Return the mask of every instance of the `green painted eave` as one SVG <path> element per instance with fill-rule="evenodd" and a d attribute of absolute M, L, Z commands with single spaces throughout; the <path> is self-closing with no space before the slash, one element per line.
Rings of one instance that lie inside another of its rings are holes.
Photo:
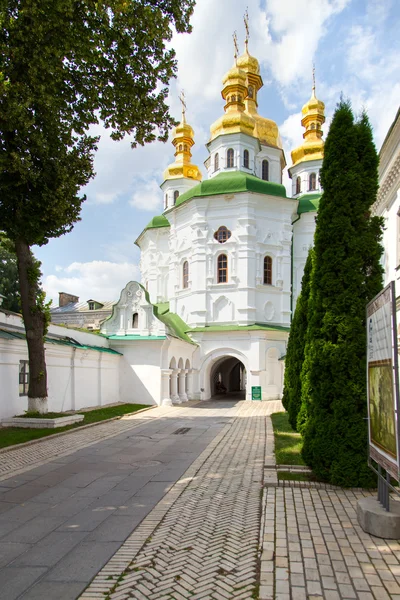
<path fill-rule="evenodd" d="M 154 307 L 154 313 L 157 318 L 167 326 L 172 333 L 176 337 L 182 340 L 191 344 L 195 344 L 187 334 L 188 326 L 177 314 L 169 312 L 169 303 L 162 303 L 153 305 Z"/>
<path fill-rule="evenodd" d="M 137 242 L 140 238 L 147 230 L 152 229 L 162 228 L 166 227 L 170 227 L 170 223 L 167 218 L 163 215 L 154 216 L 138 237 L 135 242 L 136 245 L 138 243 Z"/>
<path fill-rule="evenodd" d="M 274 331 L 289 332 L 291 328 L 280 326 L 268 325 L 260 323 L 256 323 L 252 325 L 243 326 L 235 325 L 213 325 L 201 327 L 197 327 L 189 329 L 186 329 L 187 333 L 208 332 L 241 331 L 245 332 L 248 331 L 255 331 L 259 330 L 268 331 Z"/>
<path fill-rule="evenodd" d="M 252 175 L 239 171 L 230 171 L 221 173 L 213 178 L 204 181 L 179 196 L 177 200 L 174 208 L 181 205 L 192 198 L 244 192 L 250 192 L 287 198 L 284 185 L 262 180 Z"/>
<path fill-rule="evenodd" d="M 308 212 L 317 212 L 318 210 L 320 199 L 323 194 L 304 194 L 298 198 L 298 208 L 297 212 L 299 215 Z"/>
<path fill-rule="evenodd" d="M 114 340 L 123 341 L 144 341 L 165 340 L 166 336 L 165 335 L 159 336 L 155 336 L 151 335 L 147 336 L 136 335 L 132 335 L 128 334 L 130 335 L 112 335 L 108 336 L 108 339 L 114 341 Z"/>
<path fill-rule="evenodd" d="M 112 354 L 120 355 L 120 353 L 110 348 L 92 345 L 85 344 L 81 344 L 75 340 L 71 338 L 58 338 L 46 336 L 45 339 L 45 343 L 68 346 L 83 350 L 90 350 Z M 18 331 L 11 331 L 0 329 L 0 338 L 7 339 L 21 339 L 25 340 L 27 336 L 23 333 Z"/>

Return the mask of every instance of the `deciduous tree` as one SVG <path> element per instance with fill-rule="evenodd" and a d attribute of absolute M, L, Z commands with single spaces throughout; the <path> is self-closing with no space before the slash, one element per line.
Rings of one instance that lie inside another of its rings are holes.
<path fill-rule="evenodd" d="M 189 19 L 195 2 L 191 0 L 1 0 L 0 9 L 0 224 L 15 246 L 18 262 L 22 310 L 27 336 L 30 366 L 28 410 L 47 411 L 47 385 L 43 338 L 46 327 L 46 312 L 39 284 L 39 272 L 32 258 L 31 246 L 46 244 L 49 239 L 69 232 L 78 220 L 84 198 L 78 191 L 93 177 L 93 155 L 98 140 L 90 134 L 89 128 L 100 120 L 110 129 L 112 138 L 118 140 L 131 133 L 134 143 L 144 144 L 157 138 L 165 141 L 173 121 L 166 106 L 167 84 L 176 71 L 174 51 L 166 47 L 175 27 L 178 32 L 190 31 Z"/>
<path fill-rule="evenodd" d="M 2 307 L 7 310 L 15 312 L 20 312 L 20 298 L 18 276 L 18 271 L 17 258 L 12 244 L 0 231 L 0 294 L 4 296 Z"/>

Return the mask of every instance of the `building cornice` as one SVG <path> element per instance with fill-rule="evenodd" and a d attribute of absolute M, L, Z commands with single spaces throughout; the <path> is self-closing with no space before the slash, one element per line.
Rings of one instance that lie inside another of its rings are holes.
<path fill-rule="evenodd" d="M 384 176 L 379 188 L 376 201 L 373 206 L 372 209 L 375 214 L 381 214 L 382 210 L 385 206 L 387 204 L 387 200 L 395 189 L 396 185 L 400 185 L 400 154 L 399 154 L 392 165 L 388 172 Z"/>

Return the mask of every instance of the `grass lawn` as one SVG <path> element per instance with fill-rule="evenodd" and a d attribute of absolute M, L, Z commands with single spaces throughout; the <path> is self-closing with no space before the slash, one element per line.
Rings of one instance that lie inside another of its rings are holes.
<path fill-rule="evenodd" d="M 9 427 L 0 428 L 0 448 L 6 447 L 44 437 L 93 423 L 98 422 L 115 417 L 124 415 L 128 413 L 132 413 L 144 408 L 148 408 L 148 405 L 134 404 L 123 404 L 114 406 L 97 409 L 80 413 L 75 411 L 80 414 L 84 414 L 84 420 L 79 423 L 63 427 L 52 429 L 36 429 Z M 59 417 L 61 413 L 53 413 Z M 62 416 L 66 416 L 65 412 Z"/>
<path fill-rule="evenodd" d="M 301 453 L 303 442 L 300 434 L 294 431 L 290 425 L 288 419 L 288 414 L 285 412 L 271 414 L 272 423 L 274 431 L 275 441 L 275 453 L 277 465 L 305 465 L 301 455 Z"/>

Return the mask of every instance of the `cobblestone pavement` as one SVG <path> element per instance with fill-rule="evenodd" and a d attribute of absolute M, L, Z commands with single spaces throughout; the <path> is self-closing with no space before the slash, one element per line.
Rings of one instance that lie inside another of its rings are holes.
<path fill-rule="evenodd" d="M 86 429 L 77 430 L 60 437 L 47 438 L 39 443 L 0 454 L 7 473 L 0 483 L 0 596 L 2 600 L 75 600 L 143 520 L 217 436 L 233 422 L 241 404 L 237 399 L 224 399 L 216 402 L 190 403 L 176 407 L 158 408 Z"/>
<path fill-rule="evenodd" d="M 330 600 L 352 599 L 369 600 L 400 600 L 400 545 L 398 541 L 380 539 L 369 535 L 362 530 L 357 521 L 357 500 L 371 493 L 358 490 L 304 488 L 300 487 L 271 487 L 265 489 L 264 502 L 264 518 L 262 539 L 260 600 L 315 600 L 323 598 Z"/>
<path fill-rule="evenodd" d="M 266 413 L 279 407 L 280 403 L 259 403 L 243 402 L 238 417 L 219 434 L 154 510 L 142 523 L 124 545 L 98 575 L 83 595 L 82 599 L 106 597 L 117 600 L 129 598 L 153 600 L 247 599 L 254 597 L 257 591 L 259 537 L 266 434 Z"/>

